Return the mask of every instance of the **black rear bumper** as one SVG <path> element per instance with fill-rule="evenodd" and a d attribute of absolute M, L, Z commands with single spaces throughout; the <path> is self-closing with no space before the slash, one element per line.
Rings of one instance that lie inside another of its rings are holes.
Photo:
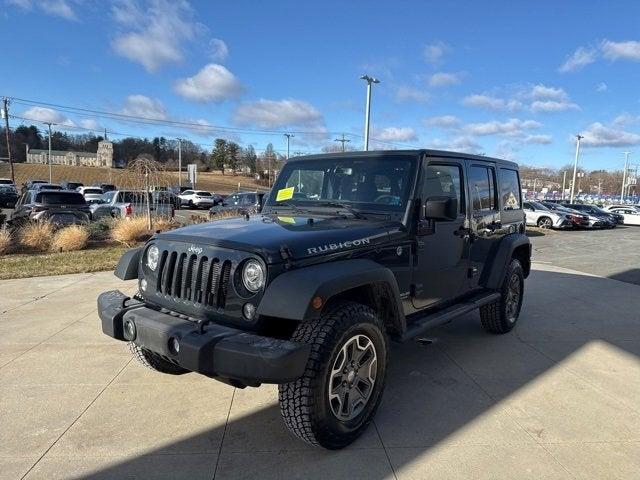
<path fill-rule="evenodd" d="M 202 328 L 195 322 L 150 308 L 143 303 L 128 297 L 118 290 L 102 293 L 98 298 L 98 311 L 104 333 L 118 340 L 130 341 L 159 354 L 188 370 L 227 381 L 239 386 L 250 385 L 254 386 L 263 383 L 287 383 L 295 380 L 303 374 L 310 351 L 309 345 L 247 333 L 238 329 L 211 323 Z M 132 340 L 123 327 L 127 321 L 135 326 L 135 335 Z"/>

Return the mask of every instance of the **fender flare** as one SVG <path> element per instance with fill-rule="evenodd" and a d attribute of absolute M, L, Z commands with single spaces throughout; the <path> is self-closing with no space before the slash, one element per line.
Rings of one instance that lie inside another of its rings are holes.
<path fill-rule="evenodd" d="M 141 254 L 144 247 L 138 247 L 127 251 L 122 255 L 115 269 L 114 274 L 116 277 L 122 280 L 132 280 L 138 278 L 138 272 Z"/>
<path fill-rule="evenodd" d="M 505 270 L 506 270 L 515 250 L 520 247 L 526 246 L 528 265 L 522 265 L 525 272 L 525 277 L 529 275 L 531 252 L 531 244 L 529 239 L 525 234 L 519 233 L 513 233 L 503 237 L 498 243 L 493 253 L 489 255 L 487 262 L 490 266 L 490 269 L 485 269 L 479 283 L 483 286 L 490 289 L 498 289 L 502 283 Z"/>
<path fill-rule="evenodd" d="M 257 314 L 298 321 L 316 319 L 320 317 L 321 311 L 313 308 L 310 303 L 314 297 L 318 296 L 323 299 L 323 305 L 332 297 L 350 289 L 367 285 L 378 284 L 383 284 L 390 289 L 397 317 L 402 327 L 406 325 L 398 286 L 394 275 L 389 269 L 371 260 L 365 259 L 342 260 L 311 266 L 285 272 L 276 277 L 268 286 L 261 300 L 257 310 Z"/>

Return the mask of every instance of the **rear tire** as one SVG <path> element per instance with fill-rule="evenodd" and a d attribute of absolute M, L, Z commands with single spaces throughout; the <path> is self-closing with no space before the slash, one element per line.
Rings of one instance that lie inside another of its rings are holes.
<path fill-rule="evenodd" d="M 188 372 L 189 371 L 167 360 L 158 354 L 138 345 L 133 342 L 129 342 L 128 344 L 131 352 L 138 362 L 146 367 L 159 372 L 172 375 L 180 375 Z"/>
<path fill-rule="evenodd" d="M 501 334 L 509 332 L 515 325 L 519 317 L 523 299 L 524 275 L 522 267 L 518 259 L 512 259 L 506 270 L 502 285 L 499 291 L 501 298 L 480 308 L 480 315 L 482 325 L 486 331 L 493 333 Z"/>
<path fill-rule="evenodd" d="M 292 337 L 293 341 L 310 344 L 311 350 L 304 374 L 297 381 L 279 385 L 279 398 L 281 413 L 288 428 L 297 436 L 309 444 L 330 449 L 340 449 L 352 443 L 365 431 L 374 416 L 380 401 L 384 387 L 387 361 L 387 337 L 382 322 L 371 308 L 354 302 L 345 302 L 335 306 L 318 320 L 301 323 L 296 329 Z"/>

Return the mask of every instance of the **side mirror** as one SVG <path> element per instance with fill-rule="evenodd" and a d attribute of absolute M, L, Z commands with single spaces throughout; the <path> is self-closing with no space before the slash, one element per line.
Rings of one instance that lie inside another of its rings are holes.
<path fill-rule="evenodd" d="M 446 196 L 440 196 L 438 197 L 429 197 L 423 207 L 423 218 L 428 220 L 441 221 L 448 221 L 455 220 L 458 216 L 458 199 Z"/>

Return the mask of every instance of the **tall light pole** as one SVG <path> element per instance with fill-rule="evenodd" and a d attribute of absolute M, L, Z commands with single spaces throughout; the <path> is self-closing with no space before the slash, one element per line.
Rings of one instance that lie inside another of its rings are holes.
<path fill-rule="evenodd" d="M 364 151 L 368 151 L 369 143 L 370 116 L 371 104 L 372 84 L 380 83 L 381 82 L 377 79 L 368 75 L 363 75 L 359 78 L 367 82 L 366 106 L 365 117 L 364 144 Z"/>
<path fill-rule="evenodd" d="M 5 121 L 5 128 L 6 144 L 8 160 L 10 165 L 10 172 L 12 183 L 13 181 L 15 185 L 15 178 L 13 162 L 11 151 L 10 139 L 9 120 L 9 115 L 8 111 L 9 99 L 4 96 L 3 101 L 2 117 L 3 117 Z"/>
<path fill-rule="evenodd" d="M 179 193 L 182 185 L 181 181 L 182 177 L 182 167 L 181 142 L 181 138 L 178 138 L 178 181 Z"/>
<path fill-rule="evenodd" d="M 285 133 L 283 134 L 287 139 L 287 160 L 289 159 L 290 155 L 290 138 L 295 137 L 295 135 L 289 133 Z"/>
<path fill-rule="evenodd" d="M 49 175 L 49 183 L 52 183 L 52 165 L 51 156 L 52 152 L 51 147 L 51 129 L 52 123 L 50 122 L 42 122 L 47 125 L 48 125 L 48 153 Z"/>
<path fill-rule="evenodd" d="M 622 183 L 622 187 L 620 201 L 622 203 L 624 203 L 624 195 L 626 182 L 626 178 L 628 167 L 629 156 L 632 152 L 627 151 L 622 153 L 625 155 L 625 161 L 623 175 Z"/>
<path fill-rule="evenodd" d="M 346 139 L 345 136 L 344 132 L 341 139 L 334 139 L 335 142 L 339 142 L 343 145 L 341 145 L 342 149 L 342 152 L 345 152 L 345 143 L 347 143 L 351 141 L 350 139 Z"/>
<path fill-rule="evenodd" d="M 563 178 L 561 196 L 561 200 L 564 200 L 565 198 L 565 191 L 566 173 L 566 169 L 563 173 Z"/>
<path fill-rule="evenodd" d="M 574 199 L 575 188 L 576 182 L 577 167 L 579 155 L 580 141 L 584 137 L 578 134 L 576 137 L 577 141 L 576 146 L 576 151 L 575 156 L 573 173 L 573 177 L 570 194 L 570 203 L 573 203 Z"/>

